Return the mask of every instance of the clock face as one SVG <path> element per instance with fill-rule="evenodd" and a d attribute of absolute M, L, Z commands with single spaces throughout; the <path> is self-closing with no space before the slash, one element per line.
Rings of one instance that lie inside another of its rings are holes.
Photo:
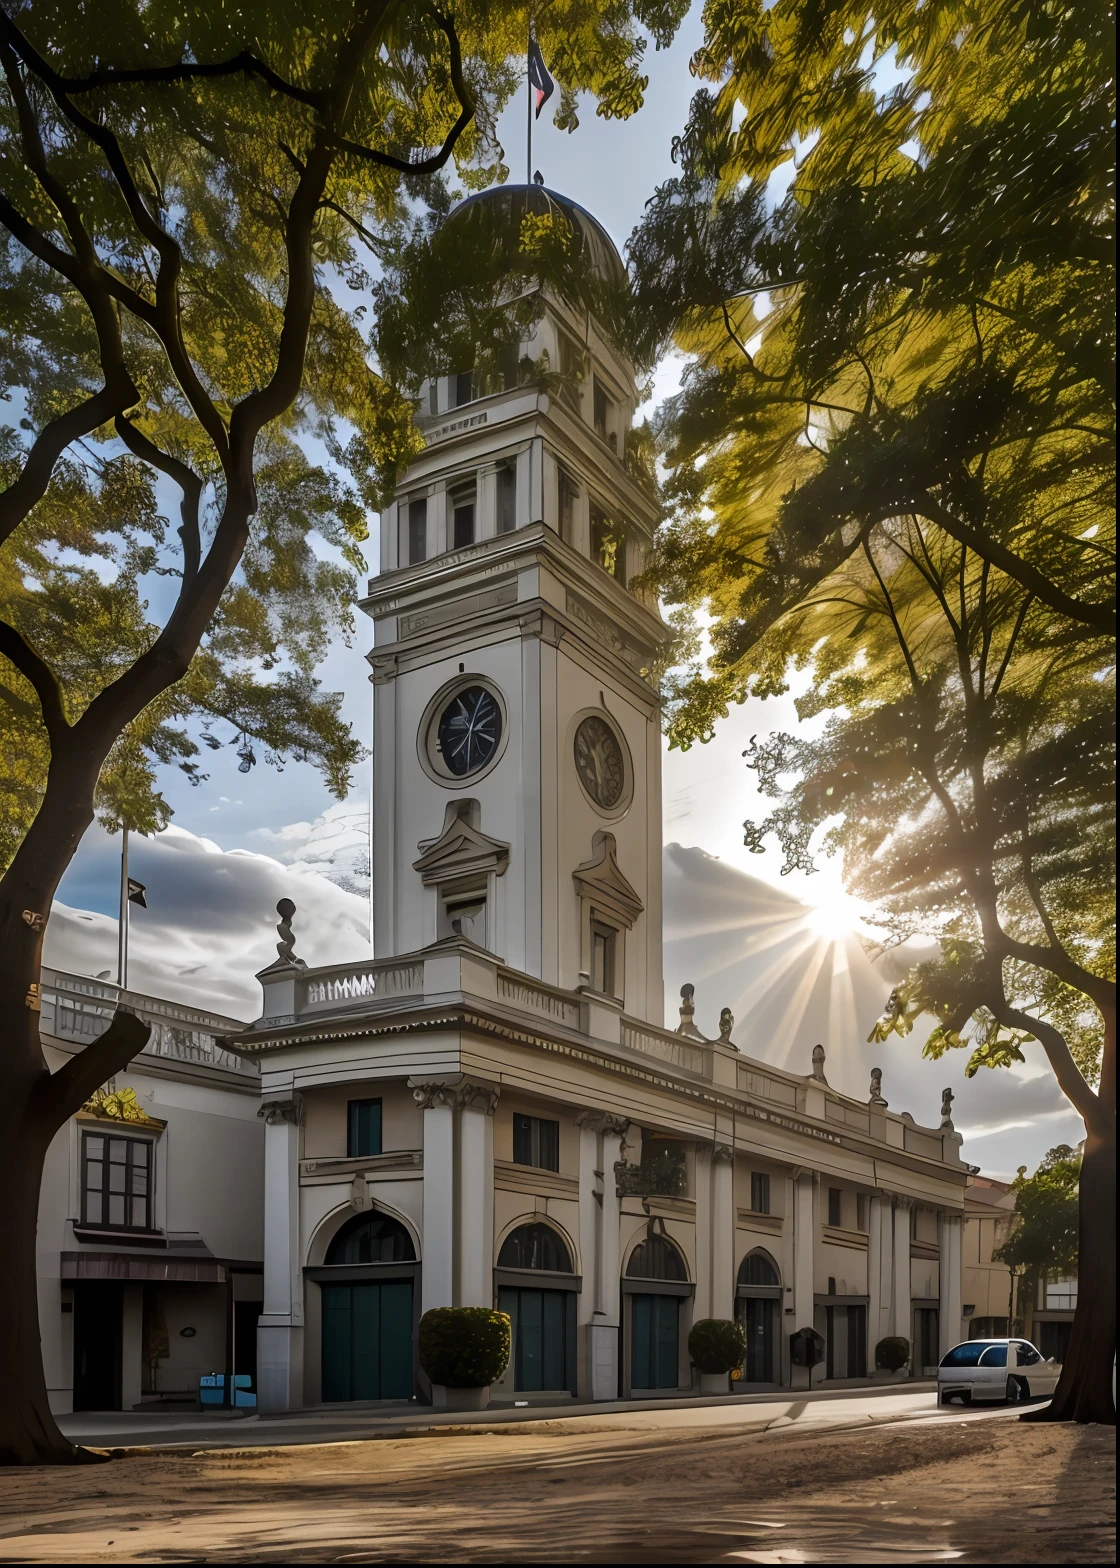
<path fill-rule="evenodd" d="M 439 749 L 445 766 L 453 776 L 462 777 L 472 774 L 488 764 L 494 756 L 501 738 L 502 726 L 501 710 L 495 697 L 484 686 L 468 686 L 451 698 L 439 718 L 437 736 Z"/>
<path fill-rule="evenodd" d="M 624 756 L 619 741 L 610 725 L 600 717 L 593 715 L 584 719 L 576 730 L 574 750 L 577 772 L 582 785 L 591 800 L 603 810 L 613 810 L 622 799 L 626 781 Z"/>

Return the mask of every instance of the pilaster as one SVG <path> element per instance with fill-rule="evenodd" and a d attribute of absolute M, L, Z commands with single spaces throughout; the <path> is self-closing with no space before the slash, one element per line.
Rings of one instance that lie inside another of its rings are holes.
<path fill-rule="evenodd" d="M 734 1149 L 729 1144 L 717 1144 L 712 1151 L 711 1254 L 711 1281 L 710 1315 L 719 1318 L 732 1317 L 734 1312 L 734 1216 L 733 1191 Z"/>
<path fill-rule="evenodd" d="M 612 1400 L 618 1398 L 619 1372 L 620 1279 L 619 1274 L 621 1205 L 614 1177 L 614 1164 L 620 1157 L 629 1123 L 625 1118 L 597 1111 L 580 1113 L 580 1177 L 579 1200 L 580 1238 L 584 1275 L 583 1294 L 591 1303 L 585 1328 L 587 1379 L 592 1400 Z"/>
<path fill-rule="evenodd" d="M 814 1326 L 814 1280 L 816 1229 L 815 1178 L 813 1171 L 799 1170 L 794 1178 L 794 1272 L 793 1285 L 794 1319 L 793 1331 Z M 791 1382 L 793 1387 L 807 1387 L 811 1381 L 811 1369 L 791 1367 Z"/>
<path fill-rule="evenodd" d="M 264 1218 L 263 1309 L 258 1322 L 258 1408 L 264 1413 L 300 1408 L 303 1403 L 304 1304 L 299 1231 L 299 1154 L 301 1099 L 297 1094 L 290 1099 L 266 1101 L 257 1113 L 265 1122 L 264 1157 Z"/>
<path fill-rule="evenodd" d="M 494 1236 L 493 1143 L 494 1113 L 501 1090 L 491 1085 L 466 1082 L 458 1089 L 459 1122 L 457 1199 L 458 1211 L 456 1305 L 490 1307 L 493 1301 Z"/>
<path fill-rule="evenodd" d="M 962 1297 L 962 1217 L 955 1212 L 941 1210 L 938 1215 L 939 1263 L 939 1357 L 945 1355 L 961 1338 L 963 1310 Z"/>
<path fill-rule="evenodd" d="M 709 1144 L 696 1144 L 694 1156 L 695 1222 L 695 1293 L 693 1305 L 694 1319 L 698 1320 L 712 1316 L 713 1222 L 713 1147 Z"/>
<path fill-rule="evenodd" d="M 912 1332 L 910 1241 L 910 1211 L 913 1205 L 912 1199 L 896 1195 L 892 1201 L 893 1238 L 892 1261 L 892 1333 L 910 1341 Z"/>
<path fill-rule="evenodd" d="M 423 1254 L 421 1302 L 422 1311 L 454 1304 L 455 1176 L 455 1120 L 458 1085 L 444 1082 L 422 1082 L 410 1079 L 409 1086 L 423 1111 Z"/>

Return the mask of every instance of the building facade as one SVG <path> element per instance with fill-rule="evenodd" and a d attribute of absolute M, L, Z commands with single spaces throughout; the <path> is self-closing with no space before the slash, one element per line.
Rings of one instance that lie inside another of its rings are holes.
<path fill-rule="evenodd" d="M 417 1319 L 431 1306 L 496 1304 L 512 1317 L 515 1354 L 494 1398 L 558 1402 L 691 1388 L 687 1330 L 697 1318 L 740 1316 L 748 1335 L 741 1390 L 867 1377 L 878 1339 L 899 1334 L 912 1342 L 919 1371 L 962 1335 L 961 1225 L 967 1173 L 948 1111 L 934 1130 L 888 1108 L 876 1081 L 866 1102 L 833 1091 L 819 1047 L 804 1076 L 774 1069 L 735 1048 L 730 1013 L 706 1036 L 687 986 L 678 1026 L 664 1028 L 661 959 L 660 712 L 654 668 L 667 634 L 653 602 L 631 588 L 651 539 L 657 508 L 626 463 L 626 437 L 638 401 L 633 372 L 596 324 L 546 295 L 536 325 L 509 347 L 505 371 L 444 377 L 424 390 L 419 423 L 427 442 L 381 519 L 381 569 L 363 606 L 373 621 L 373 959 L 311 970 L 297 958 L 293 905 L 281 904 L 277 962 L 262 972 L 262 1017 L 226 1045 L 259 1069 L 265 1137 L 264 1297 L 258 1337 L 261 1408 L 428 1395 L 415 1355 Z M 515 227 L 526 213 L 561 212 L 590 264 L 615 277 L 622 266 L 609 238 L 582 209 L 538 187 L 504 187 L 467 201 L 450 222 L 487 205 Z M 546 357 L 560 376 L 525 378 Z"/>
<path fill-rule="evenodd" d="M 262 1303 L 263 1138 L 257 1065 L 225 1049 L 220 1039 L 240 1026 L 235 1020 L 120 989 L 107 981 L 43 969 L 41 1028 L 45 1056 L 53 1071 L 104 1030 L 121 1000 L 153 1027 L 146 1049 L 57 1133 L 48 1151 L 41 1190 L 37 1246 L 40 1328 L 50 1402 L 55 1412 L 194 1405 L 202 1376 L 237 1373 L 243 1403 L 256 1396 L 256 1326 Z"/>

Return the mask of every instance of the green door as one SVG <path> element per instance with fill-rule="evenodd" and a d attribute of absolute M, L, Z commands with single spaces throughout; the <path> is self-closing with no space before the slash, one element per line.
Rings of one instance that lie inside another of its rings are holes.
<path fill-rule="evenodd" d="M 322 1398 L 324 1402 L 410 1398 L 413 1391 L 412 1345 L 412 1283 L 408 1280 L 322 1285 Z"/>
<path fill-rule="evenodd" d="M 569 1291 L 504 1287 L 499 1292 L 499 1309 L 511 1316 L 513 1335 L 514 1386 L 517 1392 L 557 1391 L 573 1389 L 575 1294 Z"/>
<path fill-rule="evenodd" d="M 636 1293 L 631 1296 L 631 1389 L 675 1388 L 679 1386 L 679 1349 L 678 1345 L 679 1297 Z"/>

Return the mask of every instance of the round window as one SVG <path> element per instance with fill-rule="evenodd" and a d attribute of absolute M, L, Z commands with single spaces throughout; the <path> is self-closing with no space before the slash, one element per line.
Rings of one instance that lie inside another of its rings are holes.
<path fill-rule="evenodd" d="M 483 685 L 470 685 L 455 693 L 441 710 L 436 729 L 436 744 L 443 765 L 453 777 L 462 778 L 475 773 L 489 764 L 496 755 L 502 736 L 502 714 L 497 698 Z"/>
<path fill-rule="evenodd" d="M 591 714 L 580 722 L 575 732 L 574 757 L 578 777 L 583 788 L 593 803 L 603 811 L 611 812 L 622 803 L 627 789 L 627 766 L 622 744 L 611 725 L 597 714 Z"/>

